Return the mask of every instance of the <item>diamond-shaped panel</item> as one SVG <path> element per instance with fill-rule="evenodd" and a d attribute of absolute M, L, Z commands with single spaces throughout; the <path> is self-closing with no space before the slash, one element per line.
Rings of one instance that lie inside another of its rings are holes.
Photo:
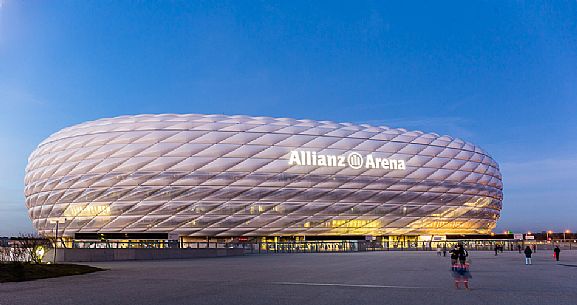
<path fill-rule="evenodd" d="M 25 179 L 26 204 L 35 227 L 43 235 L 54 235 L 54 227 L 50 218 L 63 217 L 67 219 L 61 228 L 65 235 L 71 236 L 77 232 L 174 232 L 193 236 L 350 235 L 485 233 L 494 227 L 502 205 L 502 182 L 497 163 L 480 148 L 462 140 L 436 134 L 377 126 L 282 118 L 191 114 L 185 115 L 164 114 L 127 116 L 97 120 L 66 128 L 54 134 L 42 142 L 29 158 Z M 389 170 L 364 168 L 304 166 L 289 165 L 288 158 L 292 150 L 306 150 L 324 154 L 345 155 L 353 151 L 374 157 L 406 160 L 406 170 Z"/>

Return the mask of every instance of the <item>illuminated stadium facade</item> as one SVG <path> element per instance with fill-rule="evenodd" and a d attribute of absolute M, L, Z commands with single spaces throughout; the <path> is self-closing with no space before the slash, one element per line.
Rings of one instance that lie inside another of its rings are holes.
<path fill-rule="evenodd" d="M 502 183 L 498 165 L 487 153 L 475 145 L 448 136 L 377 126 L 281 118 L 215 115 L 180 114 L 125 116 L 98 120 L 63 129 L 44 140 L 30 156 L 25 178 L 26 204 L 34 226 L 39 233 L 48 236 L 54 235 L 56 221 L 60 222 L 60 235 L 71 238 L 84 234 L 164 234 L 182 237 L 211 237 L 388 236 L 437 236 L 449 234 L 489 233 L 499 217 L 502 201 Z"/>

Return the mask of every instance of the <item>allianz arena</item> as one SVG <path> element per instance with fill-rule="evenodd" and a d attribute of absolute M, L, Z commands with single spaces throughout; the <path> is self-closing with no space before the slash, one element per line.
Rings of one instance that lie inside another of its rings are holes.
<path fill-rule="evenodd" d="M 87 233 L 161 234 L 184 237 L 352 236 L 405 236 L 488 233 L 494 228 L 502 205 L 502 184 L 498 164 L 484 151 L 475 145 L 449 136 L 370 125 L 282 118 L 185 114 L 125 116 L 96 120 L 66 128 L 45 139 L 30 156 L 25 177 L 26 205 L 35 228 L 41 235 L 54 236 L 56 221 L 60 222 L 60 235 L 71 238 Z"/>

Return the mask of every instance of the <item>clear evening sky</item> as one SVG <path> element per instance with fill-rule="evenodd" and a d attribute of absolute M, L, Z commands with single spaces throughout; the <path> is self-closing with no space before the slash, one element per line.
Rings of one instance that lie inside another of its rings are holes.
<path fill-rule="evenodd" d="M 475 143 L 489 152 L 500 165 L 504 184 L 504 207 L 496 231 L 577 230 L 577 21 L 577 1 L 429 1 L 423 2 L 339 1 L 181 1 L 0 1 L 0 236 L 33 232 L 24 204 L 23 178 L 28 156 L 43 139 L 62 128 L 89 120 L 126 114 L 165 113 L 240 114 L 366 123 L 448 134 Z"/>

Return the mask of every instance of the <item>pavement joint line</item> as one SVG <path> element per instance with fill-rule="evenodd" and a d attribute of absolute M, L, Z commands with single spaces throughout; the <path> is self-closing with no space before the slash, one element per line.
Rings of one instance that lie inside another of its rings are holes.
<path fill-rule="evenodd" d="M 406 286 L 384 285 L 359 284 L 353 284 L 331 283 L 317 283 L 295 282 L 274 282 L 271 284 L 282 285 L 290 285 L 313 286 L 325 286 L 344 287 L 348 287 L 371 288 L 383 288 L 404 289 L 430 289 L 433 287 L 424 287 Z"/>

